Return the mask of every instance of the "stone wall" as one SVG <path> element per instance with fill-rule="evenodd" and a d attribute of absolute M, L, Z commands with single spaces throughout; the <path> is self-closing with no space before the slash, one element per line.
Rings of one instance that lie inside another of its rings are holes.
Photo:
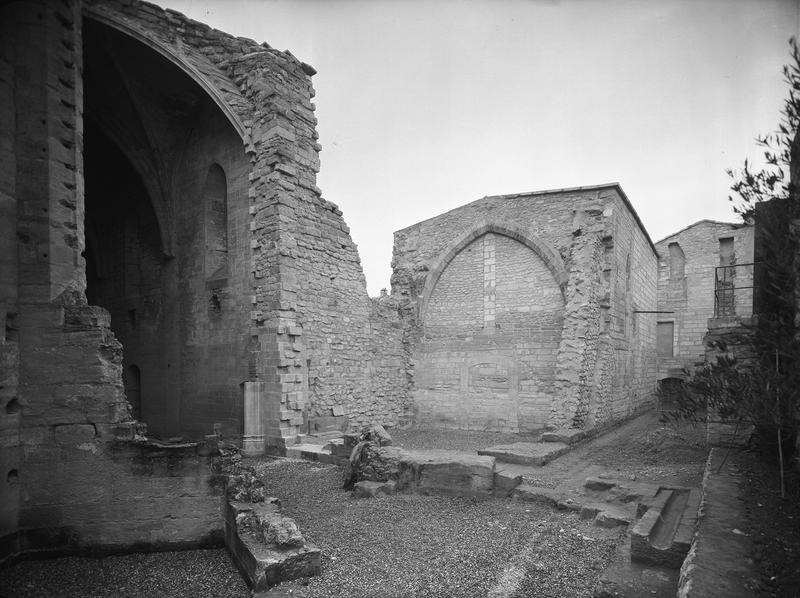
<path fill-rule="evenodd" d="M 216 423 L 235 440 L 242 422 L 239 382 L 257 378 L 265 382 L 274 408 L 267 415 L 279 438 L 301 429 L 305 364 L 294 303 L 291 233 L 308 222 L 283 220 L 295 186 L 299 197 L 316 205 L 311 212 L 348 236 L 335 207 L 321 199 L 312 181 L 317 165 L 310 69 L 285 52 L 226 35 L 144 2 L 30 1 L 3 5 L 0 50 L 0 123 L 2 127 L 0 197 L 3 220 L 0 296 L 5 331 L 0 346 L 3 410 L 1 426 L 3 483 L 0 516 L 2 557 L 40 548 L 125 547 L 213 542 L 220 522 L 218 492 L 208 478 L 208 464 L 194 455 L 145 449 L 140 441 L 119 440 L 116 430 L 135 427 L 123 389 L 123 365 L 137 366 L 141 373 L 139 408 L 161 433 L 204 434 Z M 88 206 L 99 219 L 93 231 L 84 232 L 84 117 L 91 136 L 98 132 L 120 148 L 136 177 L 97 186 L 101 160 L 88 165 L 95 204 Z M 372 335 L 371 318 L 375 319 L 376 344 L 402 335 L 382 309 L 373 308 L 362 289 L 357 317 L 364 336 Z M 128 64 L 108 46 L 139 51 L 142 64 Z M 382 373 L 381 393 L 392 394 L 393 377 Z M 118 222 L 102 217 L 116 208 L 131 215 Z M 390 358 L 381 358 L 374 368 L 381 373 L 394 368 Z M 154 85 L 143 84 L 140 70 L 151 65 Z M 86 291 L 112 310 L 87 305 Z M 110 257 L 102 250 L 104 241 L 121 248 Z M 336 344 L 346 328 L 337 323 L 331 334 Z M 166 407 L 148 400 L 149 395 L 165 397 Z M 87 290 L 85 249 L 92 279 Z M 130 348 L 126 357 L 114 329 Z"/>
<path fill-rule="evenodd" d="M 715 316 L 715 268 L 725 261 L 741 264 L 729 279 L 730 287 L 751 287 L 753 283 L 753 267 L 742 265 L 753 263 L 753 226 L 702 220 L 658 242 L 656 246 L 659 253 L 658 310 L 666 313 L 658 313 L 658 320 L 668 339 L 669 323 L 673 331 L 672 354 L 663 347 L 660 352 L 658 366 L 658 379 L 680 376 L 680 370 L 704 360 L 706 350 L 703 339 L 708 329 L 708 321 Z M 725 318 L 750 317 L 753 307 L 753 290 L 745 288 L 731 288 Z M 721 239 L 732 239 L 732 256 L 721 255 Z"/>
<path fill-rule="evenodd" d="M 407 328 L 403 324 L 401 302 L 391 297 L 368 299 L 357 252 L 338 207 L 322 198 L 314 180 L 319 166 L 310 66 L 265 44 L 227 35 L 157 6 L 132 0 L 67 0 L 57 3 L 34 0 L 3 5 L 0 50 L 0 158 L 0 208 L 3 218 L 0 296 L 5 332 L 0 346 L 4 483 L 0 519 L 3 555 L 34 549 L 48 541 L 37 521 L 66 535 L 65 546 L 205 543 L 214 529 L 215 489 L 207 482 L 207 465 L 188 454 L 171 453 L 172 468 L 193 487 L 170 505 L 163 498 L 173 483 L 158 474 L 137 491 L 136 451 L 143 450 L 140 441 L 119 441 L 115 429 L 135 426 L 134 414 L 160 436 L 201 437 L 215 429 L 237 443 L 243 428 L 242 383 L 263 391 L 257 398 L 268 447 L 279 452 L 316 418 L 333 416 L 354 427 L 373 421 L 396 426 L 409 420 Z M 162 454 L 142 458 L 158 469 Z M 202 512 L 203 522 L 189 515 L 191 510 Z M 81 495 L 85 483 L 97 488 Z"/>
<path fill-rule="evenodd" d="M 407 334 L 417 426 L 522 432 L 547 426 L 592 427 L 621 419 L 649 401 L 653 392 L 655 327 L 652 316 L 633 326 L 633 313 L 637 305 L 655 304 L 655 256 L 652 245 L 618 185 L 485 198 L 395 233 L 392 291 L 410 309 Z M 628 293 L 628 271 L 636 273 Z"/>

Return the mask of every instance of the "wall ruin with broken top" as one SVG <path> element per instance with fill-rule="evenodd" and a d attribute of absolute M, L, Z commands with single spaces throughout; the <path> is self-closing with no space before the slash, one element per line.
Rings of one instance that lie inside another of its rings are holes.
<path fill-rule="evenodd" d="M 593 427 L 620 420 L 651 401 L 655 382 L 655 322 L 653 316 L 637 312 L 655 309 L 656 256 L 651 242 L 618 186 L 601 187 L 484 198 L 395 233 L 392 293 L 413 306 L 408 346 L 413 375 L 415 422 L 424 427 L 515 432 L 550 427 Z"/>
<path fill-rule="evenodd" d="M 219 489 L 209 475 L 208 456 L 179 448 L 216 431 L 232 443 L 240 442 L 244 420 L 242 382 L 258 381 L 263 445 L 279 452 L 315 419 L 329 417 L 350 426 L 376 421 L 392 426 L 410 417 L 399 305 L 390 298 L 369 300 L 356 250 L 338 207 L 322 198 L 315 182 L 319 164 L 310 68 L 286 52 L 219 32 L 176 13 L 137 1 L 26 0 L 2 6 L 0 53 L 0 227 L 0 312 L 6 327 L 0 346 L 0 432 L 3 485 L 0 494 L 0 558 L 44 548 L 71 550 L 190 545 L 219 541 Z M 166 442 L 135 437 L 139 419 Z"/>

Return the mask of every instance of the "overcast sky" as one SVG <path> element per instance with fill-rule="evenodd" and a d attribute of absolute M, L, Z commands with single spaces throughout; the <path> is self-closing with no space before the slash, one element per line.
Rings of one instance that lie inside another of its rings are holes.
<path fill-rule="evenodd" d="M 156 0 L 159 4 L 232 34 L 287 50 L 319 71 L 313 78 L 322 164 L 317 180 L 325 198 L 338 204 L 358 246 L 371 296 L 389 285 L 393 232 L 484 196 L 620 182 L 654 242 L 702 218 L 736 221 L 728 203 L 729 181 L 724 170 L 761 156 L 753 137 L 775 130 L 787 89 L 780 70 L 789 57 L 788 39 L 800 29 L 800 0 L 249 0 Z"/>

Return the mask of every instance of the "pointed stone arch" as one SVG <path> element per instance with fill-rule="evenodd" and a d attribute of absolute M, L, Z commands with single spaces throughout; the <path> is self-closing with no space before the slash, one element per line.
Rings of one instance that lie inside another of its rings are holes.
<path fill-rule="evenodd" d="M 560 255 L 545 242 L 529 235 L 524 229 L 510 223 L 501 223 L 481 221 L 474 228 L 458 237 L 440 256 L 430 269 L 425 282 L 420 300 L 418 314 L 421 322 L 424 318 L 428 304 L 438 281 L 444 271 L 453 259 L 473 241 L 488 233 L 494 233 L 508 237 L 521 243 L 533 251 L 544 263 L 554 278 L 560 290 L 562 296 L 566 301 L 565 292 L 568 279 L 568 273 Z"/>

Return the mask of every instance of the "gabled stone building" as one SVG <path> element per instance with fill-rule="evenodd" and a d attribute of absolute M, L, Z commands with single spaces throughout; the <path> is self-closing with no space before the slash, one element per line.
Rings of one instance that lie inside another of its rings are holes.
<path fill-rule="evenodd" d="M 709 328 L 709 320 L 715 318 L 719 322 L 748 318 L 753 314 L 753 256 L 754 228 L 750 225 L 701 220 L 655 243 L 659 254 L 657 343 L 658 351 L 658 380 L 683 378 L 682 370 L 704 362 L 706 350 L 704 338 Z"/>
<path fill-rule="evenodd" d="M 413 366 L 413 393 L 416 423 L 421 426 L 516 432 L 551 427 L 596 427 L 624 418 L 651 401 L 655 385 L 655 320 L 657 259 L 654 246 L 619 184 L 487 197 L 395 233 L 393 294 L 411 298 L 415 308 L 408 349 Z"/>

